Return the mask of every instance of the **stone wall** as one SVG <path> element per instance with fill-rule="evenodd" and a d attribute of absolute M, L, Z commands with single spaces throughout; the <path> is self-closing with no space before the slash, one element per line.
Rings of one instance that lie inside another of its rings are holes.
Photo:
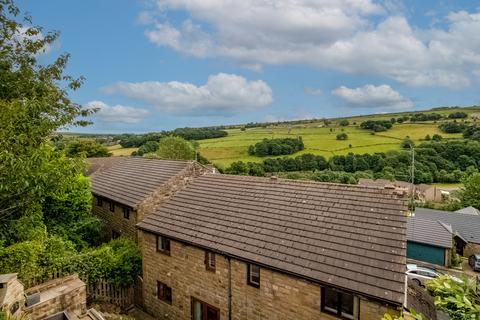
<path fill-rule="evenodd" d="M 40 302 L 28 307 L 24 308 L 25 314 L 32 320 L 42 319 L 48 316 L 64 311 L 70 312 L 77 315 L 83 315 L 86 311 L 86 285 L 76 275 L 53 280 L 29 289 L 25 293 L 28 295 L 36 293 L 40 293 Z"/>
<path fill-rule="evenodd" d="M 204 262 L 205 250 L 177 242 L 171 240 L 171 256 L 156 252 L 156 237 L 152 233 L 140 232 L 139 238 L 143 254 L 143 292 L 145 308 L 151 314 L 160 319 L 189 319 L 191 315 L 191 297 L 195 298 L 216 307 L 220 310 L 220 319 L 228 319 L 229 267 L 229 261 L 225 256 L 216 255 L 216 272 L 206 270 Z M 271 319 L 275 320 L 286 319 L 337 319 L 320 311 L 321 289 L 319 285 L 308 281 L 264 268 L 261 269 L 261 284 L 259 289 L 247 284 L 247 264 L 239 260 L 231 259 L 230 264 L 232 278 L 231 282 L 232 302 L 232 319 L 238 320 L 245 319 Z M 360 319 L 380 319 L 386 311 L 398 315 L 397 309 L 360 297 Z M 172 304 L 165 303 L 157 298 L 156 291 L 157 281 L 161 281 L 172 288 Z"/>
<path fill-rule="evenodd" d="M 480 254 L 480 244 L 469 243 L 465 245 L 464 251 L 464 255 L 465 257 L 469 257 L 473 254 Z"/>
<path fill-rule="evenodd" d="M 0 289 L 0 310 L 4 310 L 9 312 L 11 311 L 15 311 L 13 314 L 16 316 L 21 314 L 22 312 L 21 308 L 24 303 L 24 287 L 22 283 L 18 280 L 16 274 L 12 274 L 8 282 L 3 284 L 4 288 Z"/>
<path fill-rule="evenodd" d="M 102 206 L 97 206 L 97 196 L 93 196 L 93 214 L 97 216 L 104 221 L 104 240 L 111 240 L 114 231 L 119 234 L 127 236 L 136 241 L 137 237 L 136 225 L 137 221 L 137 212 L 131 208 L 130 209 L 129 219 L 124 218 L 123 207 L 129 208 L 119 203 L 114 202 L 115 208 L 114 212 L 110 211 L 110 204 L 111 200 L 102 197 Z"/>

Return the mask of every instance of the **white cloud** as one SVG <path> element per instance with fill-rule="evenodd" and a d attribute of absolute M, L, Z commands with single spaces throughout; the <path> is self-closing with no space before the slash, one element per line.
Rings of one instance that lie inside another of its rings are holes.
<path fill-rule="evenodd" d="M 322 90 L 318 88 L 310 87 L 305 87 L 304 89 L 304 93 L 311 95 L 320 95 L 322 94 Z"/>
<path fill-rule="evenodd" d="M 386 4 L 382 6 L 370 0 L 295 0 L 272 1 L 250 0 L 237 1 L 213 0 L 157 0 L 158 16 L 147 28 L 146 35 L 151 42 L 196 57 L 224 57 L 232 59 L 239 64 L 257 70 L 266 64 L 304 64 L 320 68 L 333 69 L 356 74 L 371 74 L 385 76 L 405 84 L 421 86 L 441 86 L 456 88 L 471 85 L 472 70 L 480 68 L 480 13 L 474 14 L 462 11 L 450 13 L 445 19 L 446 29 L 435 28 L 421 29 L 412 27 L 399 10 L 394 10 Z M 172 25 L 166 19 L 166 11 L 186 11 L 189 17 L 179 25 Z M 393 10 L 396 15 L 389 15 Z"/>
<path fill-rule="evenodd" d="M 151 113 L 145 109 L 119 105 L 110 106 L 105 103 L 101 101 L 91 101 L 86 104 L 86 107 L 90 109 L 92 108 L 96 108 L 99 110 L 94 115 L 105 122 L 112 122 L 129 123 L 131 124 L 140 122 Z"/>
<path fill-rule="evenodd" d="M 411 100 L 403 96 L 388 85 L 381 85 L 377 86 L 371 85 L 365 85 L 365 86 L 352 89 L 344 86 L 342 86 L 332 91 L 332 94 L 340 98 L 350 106 L 355 107 L 385 108 L 398 109 L 406 109 L 410 108 L 414 105 Z"/>
<path fill-rule="evenodd" d="M 104 88 L 101 90 L 109 94 L 119 93 L 128 97 L 144 101 L 154 106 L 161 111 L 179 115 L 190 115 L 194 116 L 209 115 L 229 115 L 237 113 L 260 108 L 270 104 L 273 100 L 272 95 L 272 91 L 268 84 L 261 80 L 249 81 L 243 77 L 232 74 L 218 73 L 220 74 L 209 76 L 206 84 L 199 86 L 189 83 L 173 81 L 171 82 L 142 82 L 136 83 L 120 82 Z"/>

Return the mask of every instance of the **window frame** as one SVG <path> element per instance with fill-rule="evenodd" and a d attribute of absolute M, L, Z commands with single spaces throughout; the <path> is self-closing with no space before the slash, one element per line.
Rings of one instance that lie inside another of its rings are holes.
<path fill-rule="evenodd" d="M 249 263 L 248 265 L 247 263 L 247 284 L 256 288 L 258 288 L 260 287 L 261 279 L 261 269 L 259 265 Z M 258 283 L 254 281 L 252 281 L 252 268 L 258 268 Z"/>
<path fill-rule="evenodd" d="M 112 201 L 110 201 L 109 204 L 109 209 L 111 212 L 115 212 L 115 203 Z"/>
<path fill-rule="evenodd" d="M 206 250 L 205 253 L 205 258 L 204 263 L 205 261 L 206 270 L 209 271 L 215 272 L 216 270 L 216 255 L 214 252 Z M 213 262 L 213 265 L 210 263 Z"/>
<path fill-rule="evenodd" d="M 157 235 L 156 238 L 156 251 L 167 255 L 170 256 L 171 254 L 171 240 L 167 237 L 159 235 Z M 161 244 L 159 247 L 159 239 Z M 164 244 L 166 248 L 167 247 L 169 247 L 164 249 Z"/>
<path fill-rule="evenodd" d="M 99 207 L 103 207 L 103 200 L 102 198 L 97 196 L 96 199 L 96 205 Z"/>
<path fill-rule="evenodd" d="M 195 319 L 195 313 L 194 315 L 195 310 L 194 308 L 195 302 L 196 302 L 200 303 L 201 307 L 201 311 L 202 315 L 201 314 L 201 319 L 207 319 L 207 312 L 208 308 L 215 310 L 217 315 L 217 319 L 215 320 L 220 320 L 220 309 L 210 304 L 203 301 L 192 296 L 191 297 L 191 319 Z"/>
<path fill-rule="evenodd" d="M 156 295 L 157 299 L 161 301 L 170 305 L 172 305 L 173 299 L 173 292 L 172 288 L 163 282 L 157 280 L 157 289 Z"/>
<path fill-rule="evenodd" d="M 336 289 L 332 287 L 326 287 L 322 286 L 321 289 L 321 295 L 320 308 L 321 312 L 331 315 L 335 316 L 340 319 L 357 320 L 359 319 L 360 300 L 356 295 L 342 291 Z M 336 312 L 332 311 L 331 312 L 331 308 L 326 306 L 325 304 L 326 292 L 325 294 L 327 288 L 337 293 L 337 305 Z M 353 306 L 352 304 L 353 313 L 350 318 L 350 315 L 347 316 L 342 313 L 342 303 L 343 295 L 348 295 L 352 296 Z"/>
<path fill-rule="evenodd" d="M 128 220 L 129 220 L 130 216 L 130 208 L 127 207 L 123 207 L 123 217 Z"/>

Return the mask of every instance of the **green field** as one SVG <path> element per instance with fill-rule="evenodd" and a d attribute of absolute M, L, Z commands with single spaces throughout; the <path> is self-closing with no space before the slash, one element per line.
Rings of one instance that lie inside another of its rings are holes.
<path fill-rule="evenodd" d="M 266 157 L 249 156 L 247 152 L 247 147 L 266 138 L 294 137 L 302 136 L 306 149 L 291 156 L 295 156 L 305 153 L 310 153 L 322 155 L 328 158 L 334 155 L 346 154 L 350 152 L 357 153 L 368 153 L 381 152 L 400 149 L 400 141 L 408 135 L 416 144 L 428 134 L 431 136 L 436 133 L 440 134 L 445 138 L 460 138 L 462 134 L 444 134 L 438 128 L 438 124 L 430 123 L 415 123 L 397 124 L 389 131 L 372 134 L 372 132 L 352 125 L 344 128 L 338 126 L 320 127 L 322 123 L 313 123 L 306 125 L 299 125 L 294 127 L 282 126 L 273 126 L 265 128 L 253 128 L 242 131 L 238 129 L 227 130 L 229 135 L 223 138 L 203 140 L 199 141 L 201 154 L 218 166 L 225 167 L 238 160 L 258 162 Z M 336 135 L 342 131 L 348 134 L 348 140 L 342 141 L 336 140 Z M 334 128 L 332 133 L 330 127 Z"/>
<path fill-rule="evenodd" d="M 132 153 L 133 152 L 137 150 L 139 148 L 123 148 L 118 144 L 116 145 L 115 145 L 107 147 L 110 153 L 111 152 L 113 156 L 130 156 Z"/>

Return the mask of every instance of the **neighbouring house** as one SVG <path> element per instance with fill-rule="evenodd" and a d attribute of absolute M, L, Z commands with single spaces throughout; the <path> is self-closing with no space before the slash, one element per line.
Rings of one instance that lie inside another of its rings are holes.
<path fill-rule="evenodd" d="M 465 214 L 475 215 L 480 216 L 480 210 L 479 210 L 472 206 L 469 206 L 455 211 L 455 212 Z"/>
<path fill-rule="evenodd" d="M 405 302 L 406 234 L 406 201 L 393 190 L 348 185 L 215 174 L 205 174 L 195 179 L 145 217 L 139 224 L 139 243 L 143 256 L 143 296 L 145 309 L 155 317 L 163 319 L 194 319 L 203 320 L 236 319 L 380 319 L 385 313 L 398 314 Z"/>
<path fill-rule="evenodd" d="M 469 214 L 457 212 L 453 212 L 422 208 L 416 208 L 414 215 L 418 218 L 442 222 L 445 225 L 451 226 L 454 237 L 455 247 L 456 252 L 461 255 L 467 257 L 475 253 L 480 253 L 480 215 Z"/>
<path fill-rule="evenodd" d="M 172 161 L 134 157 L 108 157 L 106 158 L 92 158 L 88 159 L 91 165 L 88 173 L 90 174 L 93 197 L 93 213 L 104 221 L 106 239 L 114 238 L 124 235 L 136 240 L 137 236 L 136 225 L 146 213 L 150 212 L 157 205 L 166 199 L 177 189 L 181 187 L 194 177 L 210 170 L 194 161 Z"/>
<path fill-rule="evenodd" d="M 439 221 L 424 219 L 414 216 L 407 219 L 407 258 L 448 267 L 451 265 L 451 252 L 453 245 L 453 239 L 451 227 Z"/>
<path fill-rule="evenodd" d="M 441 188 L 437 186 L 433 185 L 424 184 L 420 184 L 413 186 L 411 183 L 403 181 L 392 181 L 384 179 L 380 179 L 372 180 L 374 179 L 361 178 L 358 183 L 359 185 L 368 186 L 372 186 L 384 188 L 389 189 L 394 189 L 406 195 L 411 195 L 414 189 L 415 198 L 421 201 L 426 202 L 442 202 L 450 198 L 452 192 L 459 188 Z"/>

